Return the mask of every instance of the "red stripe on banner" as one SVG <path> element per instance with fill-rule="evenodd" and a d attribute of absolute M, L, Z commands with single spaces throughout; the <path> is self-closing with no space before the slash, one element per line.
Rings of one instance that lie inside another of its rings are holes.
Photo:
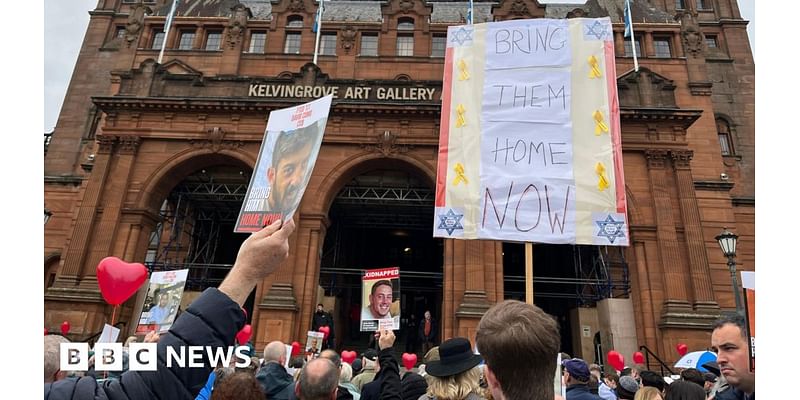
<path fill-rule="evenodd" d="M 620 114 L 616 80 L 616 72 L 614 50 L 614 43 L 611 41 L 604 41 L 604 52 L 606 64 L 606 72 L 611 120 L 611 133 L 613 152 L 615 178 L 616 196 L 616 208 L 618 213 L 626 214 L 627 210 L 626 203 L 625 183 L 622 162 L 622 154 Z"/>
<path fill-rule="evenodd" d="M 446 202 L 447 167 L 448 163 L 449 127 L 451 96 L 452 73 L 454 50 L 451 46 L 446 49 L 443 79 L 440 130 L 436 186 L 435 203 L 435 207 L 444 207 Z"/>

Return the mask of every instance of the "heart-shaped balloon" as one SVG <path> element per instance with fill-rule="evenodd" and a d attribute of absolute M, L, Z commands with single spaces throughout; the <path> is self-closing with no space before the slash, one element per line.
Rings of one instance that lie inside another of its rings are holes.
<path fill-rule="evenodd" d="M 677 343 L 676 349 L 680 356 L 684 356 L 688 351 L 688 347 L 687 345 L 683 343 L 679 343 L 678 345 Z"/>
<path fill-rule="evenodd" d="M 291 344 L 292 349 L 291 352 L 291 356 L 296 356 L 296 355 L 300 354 L 301 349 L 301 345 L 299 342 L 295 341 Z"/>
<path fill-rule="evenodd" d="M 324 340 L 327 340 L 328 337 L 330 332 L 330 328 L 328 326 L 324 325 L 318 328 L 318 331 L 323 333 L 324 336 L 323 337 Z"/>
<path fill-rule="evenodd" d="M 46 328 L 44 328 L 44 335 L 47 336 L 48 334 L 48 329 Z"/>
<path fill-rule="evenodd" d="M 402 360 L 404 367 L 408 370 L 412 369 L 416 364 L 417 360 L 417 355 L 412 353 L 403 353 L 402 356 Z"/>
<path fill-rule="evenodd" d="M 62 335 L 66 336 L 69 332 L 71 328 L 71 326 L 69 322 L 68 321 L 64 321 L 61 325 L 60 328 Z"/>
<path fill-rule="evenodd" d="M 236 339 L 237 341 L 240 345 L 244 345 L 247 343 L 251 336 L 252 332 L 252 327 L 250 324 L 246 324 L 236 335 Z"/>
<path fill-rule="evenodd" d="M 343 350 L 341 354 L 341 357 L 343 361 L 349 364 L 353 364 L 351 363 L 356 359 L 357 355 L 358 354 L 354 351 Z"/>
<path fill-rule="evenodd" d="M 623 355 L 618 352 L 614 350 L 612 350 L 607 353 L 607 359 L 609 364 L 618 371 L 624 370 L 624 359 Z"/>
<path fill-rule="evenodd" d="M 634 353 L 633 356 L 634 363 L 639 364 L 644 364 L 645 360 L 644 354 L 641 352 L 638 351 Z"/>
<path fill-rule="evenodd" d="M 106 302 L 115 306 L 122 304 L 134 294 L 141 286 L 147 278 L 148 270 L 142 263 L 127 263 L 116 257 L 106 257 L 100 261 L 97 267 L 97 280 L 102 295 Z"/>

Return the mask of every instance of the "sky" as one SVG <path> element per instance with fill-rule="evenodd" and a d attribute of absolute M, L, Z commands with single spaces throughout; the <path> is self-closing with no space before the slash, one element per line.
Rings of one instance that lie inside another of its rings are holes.
<path fill-rule="evenodd" d="M 44 96 L 45 101 L 44 116 L 44 132 L 50 132 L 54 129 L 61 107 L 77 58 L 88 23 L 89 17 L 88 11 L 96 6 L 98 0 L 44 0 L 44 43 L 45 47 Z M 754 35 L 755 31 L 754 8 L 755 0 L 738 0 L 743 17 L 749 20 L 748 31 L 754 55 L 755 51 Z M 569 0 L 543 0 L 539 3 L 567 3 Z M 575 3 L 584 3 L 579 0 Z"/>

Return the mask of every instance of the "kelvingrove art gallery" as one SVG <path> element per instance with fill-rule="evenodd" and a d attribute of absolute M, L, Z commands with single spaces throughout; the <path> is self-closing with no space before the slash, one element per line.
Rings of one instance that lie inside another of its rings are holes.
<path fill-rule="evenodd" d="M 332 313 L 337 348 L 365 348 L 368 336 L 351 317 L 362 306 L 361 281 L 364 269 L 400 268 L 401 340 L 413 340 L 408 327 L 431 310 L 440 338 L 473 337 L 482 314 L 497 301 L 526 298 L 524 243 L 489 240 L 462 240 L 434 237 L 436 184 L 448 26 L 465 24 L 469 2 L 442 0 L 326 0 L 321 23 L 314 24 L 319 4 L 316 0 L 200 0 L 179 2 L 167 35 L 164 31 L 172 0 L 99 0 L 90 20 L 56 127 L 45 135 L 45 236 L 43 280 L 45 329 L 55 330 L 64 320 L 71 323 L 70 339 L 81 341 L 100 332 L 113 311 L 100 295 L 95 272 L 100 259 L 110 256 L 145 265 L 152 271 L 189 269 L 181 305 L 185 307 L 202 290 L 220 284 L 247 235 L 233 230 L 254 169 L 270 112 L 334 95 L 316 164 L 296 215 L 289 259 L 253 292 L 245 305 L 256 350 L 272 340 L 304 341 L 318 302 Z M 675 361 L 677 342 L 698 350 L 709 347 L 711 322 L 735 306 L 729 268 L 715 238 L 725 228 L 739 235 L 736 258 L 738 270 L 755 270 L 754 60 L 736 0 L 638 0 L 631 3 L 635 42 L 623 37 L 623 0 L 589 0 L 582 5 L 541 4 L 534 0 L 474 1 L 474 24 L 520 19 L 610 18 L 618 97 L 628 246 L 532 244 L 533 300 L 560 323 L 563 351 L 593 361 L 612 348 L 628 357 L 642 346 L 665 361 Z M 124 335 L 134 332 L 144 300 L 141 292 L 122 305 L 115 318 Z M 514 157 L 527 151 L 537 160 L 555 161 L 558 148 L 531 142 L 518 148 L 504 147 Z"/>

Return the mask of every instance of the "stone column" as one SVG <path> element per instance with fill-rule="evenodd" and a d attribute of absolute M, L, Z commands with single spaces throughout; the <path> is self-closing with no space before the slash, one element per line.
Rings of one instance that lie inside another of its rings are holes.
<path fill-rule="evenodd" d="M 700 218 L 700 214 L 695 194 L 694 185 L 690 164 L 693 154 L 691 150 L 672 150 L 671 154 L 678 191 L 682 221 L 684 228 L 693 293 L 694 306 L 697 311 L 704 310 L 710 312 L 709 319 L 717 316 L 719 312 L 719 306 L 715 300 L 711 280 L 709 267 Z"/>

